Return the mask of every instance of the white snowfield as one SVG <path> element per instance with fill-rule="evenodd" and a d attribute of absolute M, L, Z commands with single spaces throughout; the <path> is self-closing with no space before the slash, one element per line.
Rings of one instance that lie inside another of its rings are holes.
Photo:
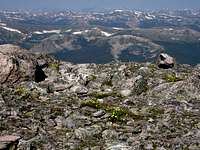
<path fill-rule="evenodd" d="M 11 28 L 4 26 L 0 26 L 0 27 L 4 29 L 12 32 L 16 32 L 20 34 L 24 34 L 22 32 L 16 29 Z"/>
<path fill-rule="evenodd" d="M 62 31 L 60 30 L 51 30 L 47 31 L 49 30 L 44 30 L 43 33 L 60 33 Z"/>
<path fill-rule="evenodd" d="M 41 31 L 36 31 L 32 33 L 36 34 L 40 34 L 53 33 L 59 33 L 57 34 L 61 33 L 61 30 L 45 30 Z"/>
<path fill-rule="evenodd" d="M 71 33 L 74 35 L 81 35 L 82 33 L 86 33 L 90 31 L 88 30 L 84 30 L 86 31 L 79 31 Z"/>
<path fill-rule="evenodd" d="M 0 23 L 0 26 L 6 26 L 6 24 L 4 23 Z"/>
<path fill-rule="evenodd" d="M 124 30 L 124 28 L 112 27 L 112 29 L 117 30 Z"/>
<path fill-rule="evenodd" d="M 50 31 L 45 30 L 43 31 L 36 31 L 32 33 L 36 34 L 40 34 L 53 33 L 59 33 L 57 34 L 61 33 L 61 30 L 48 30 Z M 76 31 L 71 34 L 75 35 L 79 35 L 90 32 L 90 30 L 84 30 L 82 31 Z M 107 37 L 112 36 L 112 34 L 101 30 L 100 33 L 101 31 L 102 36 L 106 36 Z M 70 32 L 73 30 L 71 29 L 67 30 L 64 32 Z"/>
<path fill-rule="evenodd" d="M 83 30 L 85 31 L 79 31 L 71 33 L 74 35 L 80 35 L 84 33 L 87 33 L 91 30 Z M 112 35 L 112 34 L 101 30 L 100 33 L 101 31 L 102 36 L 104 36 L 108 37 Z M 98 28 L 93 28 L 96 29 Z"/>
<path fill-rule="evenodd" d="M 123 12 L 125 10 L 117 9 L 115 10 L 113 11 L 115 12 Z"/>
<path fill-rule="evenodd" d="M 72 30 L 73 29 L 69 29 L 64 32 L 68 33 L 66 32 L 71 32 Z"/>
<path fill-rule="evenodd" d="M 107 37 L 112 36 L 112 34 L 104 31 L 101 31 L 102 35 L 103 35 Z"/>

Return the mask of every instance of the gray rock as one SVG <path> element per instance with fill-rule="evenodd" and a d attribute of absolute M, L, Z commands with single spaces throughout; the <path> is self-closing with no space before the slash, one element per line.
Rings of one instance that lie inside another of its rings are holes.
<path fill-rule="evenodd" d="M 135 80 L 134 87 L 133 88 L 133 92 L 135 95 L 139 95 L 142 94 L 142 93 L 147 91 L 148 89 L 148 84 L 147 80 L 142 76 L 140 75 L 136 77 Z"/>
<path fill-rule="evenodd" d="M 74 121 L 71 117 L 69 117 L 65 119 L 64 123 L 65 127 L 71 129 L 75 128 L 76 125 Z"/>
<path fill-rule="evenodd" d="M 81 85 L 77 86 L 75 86 L 71 88 L 71 91 L 76 93 L 79 94 L 87 94 L 88 93 L 88 89 L 85 87 Z"/>
<path fill-rule="evenodd" d="M 117 140 L 119 135 L 120 134 L 113 130 L 105 130 L 104 132 L 103 130 L 102 137 L 104 140 L 112 140 L 110 141 L 114 140 Z"/>
<path fill-rule="evenodd" d="M 161 53 L 158 60 L 158 64 L 159 68 L 160 68 L 166 69 L 174 67 L 175 63 L 175 62 L 174 58 L 165 53 Z"/>
<path fill-rule="evenodd" d="M 82 128 L 77 128 L 79 129 L 75 129 L 74 134 L 77 139 L 84 140 L 86 139 L 88 134 L 86 129 Z"/>
<path fill-rule="evenodd" d="M 93 114 L 94 117 L 100 117 L 104 115 L 106 113 L 105 110 L 100 110 L 94 113 Z"/>
<path fill-rule="evenodd" d="M 126 97 L 131 95 L 132 91 L 129 89 L 123 89 L 125 90 L 121 90 L 120 93 L 121 95 Z"/>
<path fill-rule="evenodd" d="M 85 128 L 81 128 L 75 129 L 75 133 L 74 131 L 75 135 L 75 137 L 79 139 L 84 140 L 88 138 L 90 138 L 101 133 L 102 132 L 102 128 L 101 127 L 97 125 L 93 125 L 93 126 Z"/>
<path fill-rule="evenodd" d="M 115 143 L 105 148 L 107 150 L 132 150 L 132 147 L 129 146 L 124 143 Z"/>

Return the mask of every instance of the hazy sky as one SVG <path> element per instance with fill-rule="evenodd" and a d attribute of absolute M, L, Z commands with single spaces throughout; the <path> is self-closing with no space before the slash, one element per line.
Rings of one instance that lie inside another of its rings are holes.
<path fill-rule="evenodd" d="M 195 8 L 196 9 L 200 8 L 200 0 L 0 0 L 0 9 L 8 10 L 11 9 L 33 9 L 37 10 L 38 9 L 43 9 L 56 10 L 63 9 L 84 10 L 93 10 L 112 9 L 122 9 L 120 8 L 127 9 L 157 9 L 161 9 L 165 8 L 174 9 Z"/>

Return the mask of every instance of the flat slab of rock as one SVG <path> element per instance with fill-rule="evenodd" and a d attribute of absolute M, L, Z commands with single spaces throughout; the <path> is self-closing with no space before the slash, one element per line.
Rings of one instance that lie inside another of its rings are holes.
<path fill-rule="evenodd" d="M 0 142 L 13 142 L 17 141 L 22 137 L 10 135 L 5 135 L 7 136 L 0 136 Z"/>
<path fill-rule="evenodd" d="M 7 136 L 0 136 L 0 150 L 5 150 L 10 149 L 15 150 L 17 147 L 18 143 L 21 138 L 22 137 L 10 135 L 5 135 Z"/>

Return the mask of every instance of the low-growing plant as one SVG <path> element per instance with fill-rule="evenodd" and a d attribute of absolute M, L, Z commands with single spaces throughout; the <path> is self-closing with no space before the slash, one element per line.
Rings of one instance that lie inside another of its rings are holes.
<path fill-rule="evenodd" d="M 175 82 L 183 80 L 182 79 L 175 76 L 177 75 L 173 74 L 165 74 L 163 77 L 163 79 L 169 82 Z"/>
<path fill-rule="evenodd" d="M 61 63 L 50 63 L 49 62 L 48 67 L 57 69 L 58 71 L 60 64 Z"/>
<path fill-rule="evenodd" d="M 124 119 L 124 117 L 130 117 L 134 119 L 138 119 L 138 120 L 143 118 L 143 116 L 136 114 L 133 113 L 128 110 L 127 108 L 123 107 L 116 106 L 109 104 L 104 103 L 100 103 L 98 100 L 94 99 L 90 100 L 87 100 L 81 103 L 81 107 L 89 106 L 90 107 L 97 109 L 102 109 L 109 113 L 111 113 L 110 120 L 110 121 L 115 122 L 122 123 Z"/>
<path fill-rule="evenodd" d="M 110 120 L 113 122 L 122 122 L 124 117 L 127 116 L 128 116 L 128 111 L 125 109 L 118 107 L 116 108 L 114 108 L 111 113 Z"/>
<path fill-rule="evenodd" d="M 100 101 L 99 103 L 96 99 L 92 99 L 90 100 L 84 101 L 81 103 L 81 107 L 83 107 L 88 106 L 93 108 L 100 109 Z"/>
<path fill-rule="evenodd" d="M 15 94 L 20 95 L 26 94 L 28 91 L 28 90 L 22 87 L 18 87 L 20 88 L 16 88 L 15 93 Z"/>

